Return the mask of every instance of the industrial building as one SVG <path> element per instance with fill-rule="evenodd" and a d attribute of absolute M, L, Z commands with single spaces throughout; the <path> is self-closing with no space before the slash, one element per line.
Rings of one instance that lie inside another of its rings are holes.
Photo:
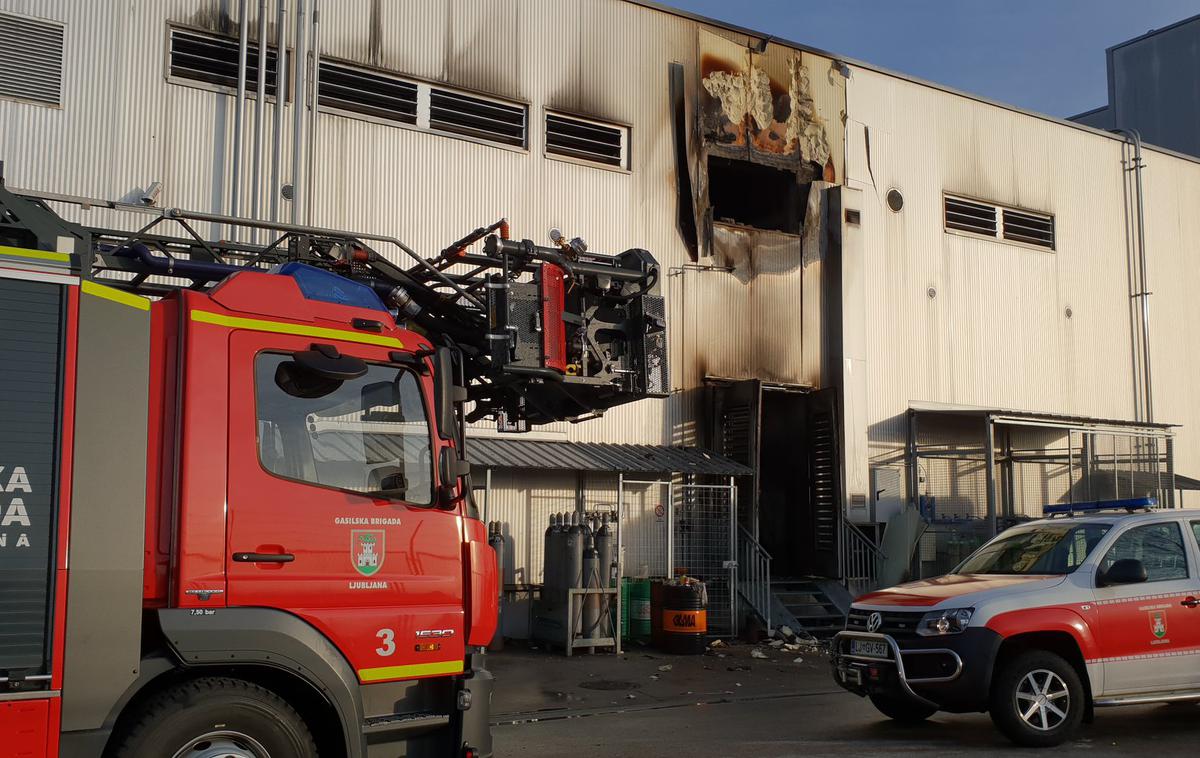
<path fill-rule="evenodd" d="M 1194 74 L 1200 65 L 1200 16 L 1193 16 L 1162 28 L 1152 30 L 1108 48 L 1106 52 L 1108 102 L 1104 105 L 1074 116 L 1070 120 L 1106 130 L 1121 129 L 1137 131 L 1146 142 L 1193 156 L 1200 156 L 1200 82 Z"/>
<path fill-rule="evenodd" d="M 1008 520 L 1037 515 L 1045 504 L 1154 494 L 1164 504 L 1184 502 L 1200 467 L 1200 408 L 1190 385 L 1200 370 L 1199 164 L 1196 159 L 1093 127 L 1032 113 L 770 36 L 639 0 L 292 0 L 282 16 L 275 0 L 167 0 L 156 2 L 0 0 L 0 157 L 9 186 L 275 219 L 396 236 L 428 256 L 485 221 L 507 216 L 516 234 L 538 238 L 555 227 L 605 253 L 645 247 L 663 264 L 670 365 L 669 397 L 614 409 L 602 417 L 507 436 L 480 426 L 468 451 L 487 516 L 506 534 L 505 579 L 514 610 L 541 581 L 542 535 L 551 513 L 622 508 L 625 574 L 665 575 L 679 568 L 724 586 L 729 631 L 748 610 L 785 619 L 769 583 L 813 577 L 852 589 L 945 569 Z M 247 8 L 248 64 L 244 107 L 238 106 L 239 6 Z M 266 42 L 264 99 L 257 95 L 259 39 Z M 114 212 L 94 210 L 88 224 L 123 223 Z M 508 633 L 524 634 L 521 612 L 504 618 Z"/>

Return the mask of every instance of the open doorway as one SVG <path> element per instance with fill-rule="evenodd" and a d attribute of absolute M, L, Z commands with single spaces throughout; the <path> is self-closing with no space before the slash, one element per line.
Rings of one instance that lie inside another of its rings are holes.
<path fill-rule="evenodd" d="M 841 474 L 834 389 L 814 390 L 767 385 L 757 380 L 722 383 L 713 387 L 713 411 L 710 419 L 716 450 L 753 468 L 754 476 L 744 478 L 739 488 L 739 521 L 772 556 L 772 577 L 837 577 L 841 510 Z"/>

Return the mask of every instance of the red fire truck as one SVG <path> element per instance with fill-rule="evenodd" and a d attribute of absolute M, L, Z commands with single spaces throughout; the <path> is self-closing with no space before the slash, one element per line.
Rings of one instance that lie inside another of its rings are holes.
<path fill-rule="evenodd" d="M 665 335 L 656 261 L 643 250 L 596 256 L 578 239 L 545 246 L 509 238 L 505 221 L 479 229 L 427 260 L 391 238 L 66 197 L 15 194 L 0 179 L 0 755 L 140 758 L 490 756 L 489 705 L 492 688 L 483 653 L 497 626 L 497 567 L 470 495 L 465 423 L 490 416 L 507 430 L 593 415 L 609 407 L 666 391 Z M 62 215 L 138 218 L 133 232 L 67 222 Z M 412 262 L 403 268 L 380 252 L 386 245 Z M 214 226 L 226 240 L 209 242 L 197 230 Z"/>

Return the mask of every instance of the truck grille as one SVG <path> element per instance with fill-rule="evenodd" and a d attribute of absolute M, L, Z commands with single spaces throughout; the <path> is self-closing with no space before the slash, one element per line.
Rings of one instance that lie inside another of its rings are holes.
<path fill-rule="evenodd" d="M 921 618 L 925 615 L 925 611 L 909 612 L 881 612 L 883 624 L 876 632 L 889 635 L 897 639 L 911 639 L 916 638 L 916 627 Z M 867 631 L 867 624 L 871 611 L 852 609 L 849 613 L 847 619 L 847 630 L 854 631 Z"/>

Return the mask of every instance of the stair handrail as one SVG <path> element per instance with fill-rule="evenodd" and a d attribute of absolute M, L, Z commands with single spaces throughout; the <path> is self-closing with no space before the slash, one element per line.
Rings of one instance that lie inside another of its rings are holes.
<path fill-rule="evenodd" d="M 768 629 L 771 629 L 771 588 L 770 565 L 772 556 L 745 527 L 738 524 L 738 558 L 736 574 L 736 582 L 737 592 L 756 614 L 762 618 Z"/>
<path fill-rule="evenodd" d="M 857 594 L 875 589 L 878 582 L 880 564 L 887 558 L 886 553 L 863 531 L 850 521 L 842 519 L 843 542 L 839 557 L 841 580 L 844 586 L 853 594 Z"/>
<path fill-rule="evenodd" d="M 755 551 L 761 553 L 768 561 L 773 559 L 771 555 L 751 533 L 745 526 L 738 524 L 739 535 L 754 547 Z"/>
<path fill-rule="evenodd" d="M 878 559 L 886 559 L 886 554 L 881 547 L 875 544 L 868 535 L 852 522 L 843 519 L 843 526 L 865 547 L 875 554 Z"/>

